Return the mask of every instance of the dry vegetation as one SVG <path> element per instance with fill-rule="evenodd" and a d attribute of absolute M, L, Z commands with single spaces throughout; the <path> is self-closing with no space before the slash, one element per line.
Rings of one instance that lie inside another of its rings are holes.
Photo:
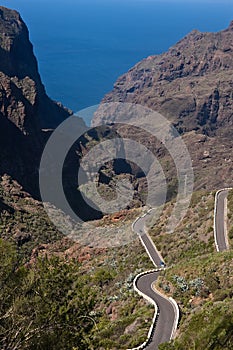
<path fill-rule="evenodd" d="M 26 312 L 26 304 L 31 304 L 34 310 L 41 309 L 51 321 L 49 334 L 42 326 L 40 333 L 40 342 L 37 334 L 27 343 L 21 339 L 17 349 L 31 349 L 37 341 L 37 348 L 42 350 L 44 338 L 49 339 L 49 348 L 57 348 L 59 328 L 53 328 L 51 324 L 62 322 L 68 323 L 70 328 L 61 335 L 65 340 L 68 336 L 71 343 L 58 343 L 61 349 L 77 349 L 77 341 L 71 330 L 75 321 L 67 304 L 67 294 L 71 293 L 71 306 L 78 293 L 82 293 L 83 283 L 88 290 L 87 294 L 93 301 L 84 313 L 95 321 L 87 324 L 80 322 L 83 328 L 87 327 L 83 340 L 82 349 L 101 349 L 122 350 L 138 345 L 144 341 L 149 329 L 154 309 L 133 291 L 133 280 L 137 273 L 144 271 L 153 267 L 138 239 L 129 244 L 111 249 L 84 247 L 61 236 L 50 223 L 40 203 L 35 201 L 27 194 L 19 190 L 18 185 L 8 177 L 3 177 L 1 184 L 1 221 L 0 225 L 2 238 L 12 241 L 13 246 L 8 247 L 1 245 L 2 251 L 12 250 L 17 258 L 18 270 L 13 271 L 12 277 L 2 290 L 2 317 L 12 305 L 10 300 L 18 300 L 8 321 L 23 327 L 29 327 L 30 335 L 41 325 L 40 312 L 37 316 Z M 197 349 L 219 349 L 206 346 L 210 338 L 210 328 L 202 326 L 207 312 L 211 321 L 217 311 L 219 316 L 211 330 L 219 341 L 219 334 L 227 341 L 220 331 L 229 329 L 230 316 L 226 325 L 223 313 L 225 309 L 232 310 L 231 302 L 232 294 L 232 251 L 220 254 L 216 254 L 213 237 L 213 222 L 214 192 L 199 191 L 194 193 L 190 207 L 184 219 L 172 234 L 166 233 L 165 228 L 174 203 L 170 202 L 166 204 L 160 219 L 149 232 L 169 266 L 159 278 L 157 287 L 176 299 L 180 307 L 182 315 L 176 342 L 168 345 L 163 345 L 164 349 L 187 349 L 187 345 L 191 338 Z M 95 227 L 120 227 L 122 222 L 130 224 L 140 212 L 140 208 L 112 215 L 95 222 Z M 70 285 L 71 292 L 65 290 L 60 301 L 49 296 L 51 292 L 48 288 L 52 288 L 54 295 L 60 295 L 61 283 L 70 284 L 66 279 L 66 272 L 73 283 L 80 274 L 82 283 L 73 290 Z M 9 340 L 3 337 L 10 324 L 5 322 L 0 335 L 2 347 L 13 348 Z M 51 309 L 47 309 L 44 299 L 36 297 L 37 288 L 47 293 Z M 230 192 L 228 206 L 229 227 L 232 226 L 232 192 Z M 12 283 L 15 289 L 8 300 L 4 299 Z M 52 278 L 50 285 L 43 283 L 38 287 L 38 277 L 41 281 Z M 200 347 L 198 339 L 206 339 L 205 348 Z M 28 294 L 28 288 L 22 287 L 31 283 L 31 294 Z M 8 273 L 3 269 L 7 264 L 1 264 L 1 274 Z M 53 276 L 46 276 L 50 269 L 55 272 Z M 54 270 L 54 258 L 59 267 Z M 15 335 L 11 327 L 10 339 Z M 2 254 L 2 259 L 7 257 L 11 254 Z M 52 311 L 54 306 L 61 314 Z M 62 317 L 68 317 L 69 321 L 64 321 Z M 31 317 L 36 318 L 31 325 Z M 78 317 L 84 316 L 75 311 Z M 232 228 L 228 231 L 231 238 Z M 23 271 L 19 278 L 18 272 Z M 26 273 L 23 266 L 27 266 Z"/>

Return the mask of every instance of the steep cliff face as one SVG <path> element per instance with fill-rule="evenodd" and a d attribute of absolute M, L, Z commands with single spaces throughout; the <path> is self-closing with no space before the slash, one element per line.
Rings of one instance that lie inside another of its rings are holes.
<path fill-rule="evenodd" d="M 117 80 L 112 91 L 104 97 L 103 102 L 125 102 L 143 105 L 159 112 L 171 121 L 176 128 L 183 136 L 191 154 L 196 177 L 195 188 L 214 188 L 226 185 L 230 186 L 233 180 L 232 176 L 233 170 L 232 160 L 233 156 L 232 143 L 233 109 L 233 95 L 232 91 L 233 85 L 233 21 L 226 30 L 216 33 L 202 33 L 196 30 L 193 31 L 163 54 L 149 57 L 140 62 Z M 101 113 L 97 113 L 93 121 L 93 125 L 99 124 L 103 121 Z M 133 132 L 133 139 L 145 144 L 145 138 Z M 154 151 L 162 160 L 163 156 L 159 155 L 157 146 L 153 144 Z M 132 132 L 126 127 L 125 136 L 129 136 Z"/>
<path fill-rule="evenodd" d="M 233 21 L 227 30 L 216 33 L 202 33 L 196 30 L 193 31 L 180 41 L 167 52 L 161 55 L 151 56 L 140 62 L 127 73 L 118 79 L 114 86 L 114 89 L 104 98 L 104 102 L 117 101 L 138 103 L 159 111 L 171 120 L 182 131 L 196 130 L 209 135 L 214 135 L 217 128 L 232 125 L 232 109 L 233 105 L 232 92 L 233 60 Z"/>
<path fill-rule="evenodd" d="M 35 57 L 33 54 L 33 50 L 32 45 L 29 40 L 29 35 L 28 30 L 26 26 L 17 12 L 6 8 L 0 7 L 0 28 L 1 36 L 0 40 L 1 46 L 1 56 L 0 54 L 1 62 L 1 71 L 10 76 L 17 76 L 20 80 L 28 76 L 37 83 L 41 84 L 41 82 L 37 67 L 37 62 Z"/>
<path fill-rule="evenodd" d="M 69 111 L 64 109 L 56 103 L 50 100 L 47 96 L 38 71 L 37 61 L 34 55 L 32 44 L 30 43 L 28 29 L 18 13 L 0 6 L 0 54 L 1 90 L 1 103 L 6 108 L 6 104 L 9 112 L 7 116 L 10 119 L 23 131 L 24 125 L 28 129 L 30 123 L 35 121 L 40 127 L 47 128 L 52 128 L 56 126 L 69 115 Z M 21 117 L 19 121 L 15 116 L 18 112 Z M 14 113 L 12 116 L 12 110 Z"/>
<path fill-rule="evenodd" d="M 56 127 L 62 121 L 69 116 L 70 112 L 61 106 L 51 100 L 47 96 L 38 71 L 37 61 L 33 53 L 33 47 L 29 40 L 29 34 L 26 26 L 18 13 L 0 6 L 0 151 L 0 175 L 6 174 L 10 175 L 19 182 L 29 191 L 34 194 L 38 195 L 38 182 L 37 175 L 40 158 L 45 142 L 44 134 L 42 128 L 47 129 Z"/>

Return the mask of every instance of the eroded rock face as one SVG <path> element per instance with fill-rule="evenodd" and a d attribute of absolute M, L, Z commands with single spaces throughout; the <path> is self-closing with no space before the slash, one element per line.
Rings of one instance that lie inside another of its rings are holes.
<path fill-rule="evenodd" d="M 233 170 L 232 130 L 233 120 L 233 20 L 227 29 L 217 33 L 204 33 L 194 30 L 165 53 L 160 55 L 150 56 L 140 62 L 117 80 L 112 91 L 104 97 L 103 103 L 116 102 L 130 103 L 142 105 L 160 113 L 172 122 L 172 123 L 183 136 L 191 156 L 195 173 L 195 189 L 205 188 L 210 189 L 226 186 L 231 186 Z M 124 135 L 143 144 L 156 154 L 162 165 L 167 156 L 153 140 L 149 142 L 150 134 L 146 139 L 141 132 L 131 130 L 132 128 L 126 126 Z M 111 123 L 115 121 L 112 118 L 108 120 L 107 116 L 97 112 L 91 124 Z M 172 179 L 174 174 L 167 168 L 168 179 Z M 202 134 L 206 136 L 199 141 Z"/>
<path fill-rule="evenodd" d="M 162 113 L 165 116 L 172 120 L 181 132 L 193 130 L 210 135 L 215 134 L 219 127 L 225 127 L 232 126 L 232 111 L 233 105 L 232 90 L 233 84 L 232 80 L 233 72 L 233 40 L 232 21 L 229 28 L 223 31 L 216 33 L 202 33 L 196 30 L 193 31 L 180 41 L 167 52 L 161 55 L 151 56 L 140 62 L 127 73 L 120 77 L 115 84 L 113 91 L 105 96 L 104 102 L 110 102 L 115 101 L 137 103 L 144 105 Z"/>
<path fill-rule="evenodd" d="M 17 76 L 20 80 L 27 76 L 38 83 L 42 83 L 41 82 L 37 67 L 37 62 L 35 57 L 33 54 L 33 50 L 32 45 L 29 40 L 29 35 L 28 30 L 26 26 L 17 12 L 0 6 L 0 31 L 1 35 L 0 40 L 0 49 L 1 71 L 7 75 L 12 77 Z"/>
<path fill-rule="evenodd" d="M 33 52 L 32 44 L 30 43 L 28 30 L 20 16 L 17 12 L 0 6 L 0 175 L 8 174 L 22 184 L 24 188 L 34 195 L 38 195 L 38 172 L 39 162 L 46 138 L 42 129 L 48 129 L 56 127 L 63 120 L 70 115 L 69 111 L 51 100 L 47 96 L 38 71 L 37 62 Z"/>
<path fill-rule="evenodd" d="M 69 115 L 69 111 L 65 109 L 49 99 L 46 93 L 39 74 L 38 69 L 37 61 L 34 55 L 32 45 L 29 39 L 29 33 L 25 24 L 17 12 L 0 6 L 0 65 L 2 92 L 1 101 L 5 108 L 6 104 L 11 105 L 14 111 L 18 109 L 22 112 L 22 107 L 25 107 L 25 118 L 19 123 L 10 113 L 6 116 L 13 121 L 17 127 L 21 127 L 22 123 L 27 124 L 27 119 L 36 119 L 40 126 L 44 128 L 51 128 L 55 127 Z M 33 116 L 28 111 L 29 106 L 32 108 Z M 14 102 L 19 102 L 19 107 Z"/>

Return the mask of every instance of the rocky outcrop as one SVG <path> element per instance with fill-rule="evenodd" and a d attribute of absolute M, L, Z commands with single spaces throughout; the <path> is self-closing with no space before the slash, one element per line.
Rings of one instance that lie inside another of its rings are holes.
<path fill-rule="evenodd" d="M 37 61 L 34 55 L 32 45 L 29 39 L 29 33 L 25 24 L 19 14 L 15 11 L 0 6 L 0 61 L 1 83 L 1 96 L 2 112 L 8 112 L 7 116 L 15 125 L 26 133 L 30 131 L 30 123 L 36 123 L 43 128 L 51 128 L 55 127 L 69 115 L 69 111 L 51 100 L 47 96 L 38 71 Z M 20 120 L 14 117 L 19 113 L 21 116 Z M 31 129 L 35 130 L 34 124 Z M 11 113 L 13 110 L 14 114 Z"/>
<path fill-rule="evenodd" d="M 138 103 L 144 105 L 162 113 L 166 117 L 173 121 L 175 126 L 182 132 L 193 130 L 210 135 L 214 135 L 219 128 L 232 126 L 233 116 L 232 118 L 233 102 L 232 94 L 233 58 L 233 22 L 231 22 L 229 28 L 223 31 L 216 33 L 202 33 L 196 30 L 193 31 L 180 41 L 167 52 L 161 55 L 151 56 L 140 62 L 127 73 L 120 77 L 115 84 L 113 91 L 105 96 L 104 102 L 113 102 L 111 101 Z"/>
<path fill-rule="evenodd" d="M 232 79 L 233 73 L 233 20 L 227 29 L 217 33 L 204 33 L 194 30 L 163 54 L 149 57 L 140 62 L 117 80 L 112 91 L 104 97 L 103 103 L 116 102 L 139 104 L 149 108 L 160 113 L 173 123 L 173 124 L 182 135 L 189 149 L 191 156 L 195 173 L 195 189 L 203 188 L 210 189 L 232 185 L 233 163 L 232 137 L 233 115 L 233 83 Z M 142 132 L 131 127 L 125 127 L 125 131 L 122 135 L 130 138 L 143 144 L 157 156 L 161 164 L 172 162 L 165 150 L 148 136 L 146 137 Z M 113 118 L 108 119 L 107 114 L 102 116 L 101 111 L 94 116 L 92 124 L 97 125 L 114 122 Z M 176 172 L 166 168 L 166 177 L 169 184 L 173 180 Z M 174 192 L 174 186 L 171 186 L 171 191 Z M 204 140 L 201 136 L 205 135 Z"/>
<path fill-rule="evenodd" d="M 7 174 L 18 181 L 28 191 L 34 195 L 39 196 L 38 181 L 38 171 L 39 163 L 42 152 L 48 133 L 48 129 L 54 128 L 72 113 L 66 109 L 53 101 L 47 96 L 38 71 L 37 61 L 34 55 L 32 44 L 30 43 L 28 30 L 25 24 L 17 12 L 0 6 L 0 175 Z"/>

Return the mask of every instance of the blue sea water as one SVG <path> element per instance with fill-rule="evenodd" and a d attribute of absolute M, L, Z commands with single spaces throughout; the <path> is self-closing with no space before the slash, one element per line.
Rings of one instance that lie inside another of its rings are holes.
<path fill-rule="evenodd" d="M 140 60 L 150 55 L 162 53 L 193 29 L 198 29 L 202 31 L 218 31 L 227 27 L 233 18 L 233 0 L 139 0 L 2 0 L 1 5 L 19 10 L 29 28 L 30 36 L 39 64 L 39 70 L 49 96 L 75 111 L 99 103 L 105 94 L 112 89 L 115 80 Z"/>

